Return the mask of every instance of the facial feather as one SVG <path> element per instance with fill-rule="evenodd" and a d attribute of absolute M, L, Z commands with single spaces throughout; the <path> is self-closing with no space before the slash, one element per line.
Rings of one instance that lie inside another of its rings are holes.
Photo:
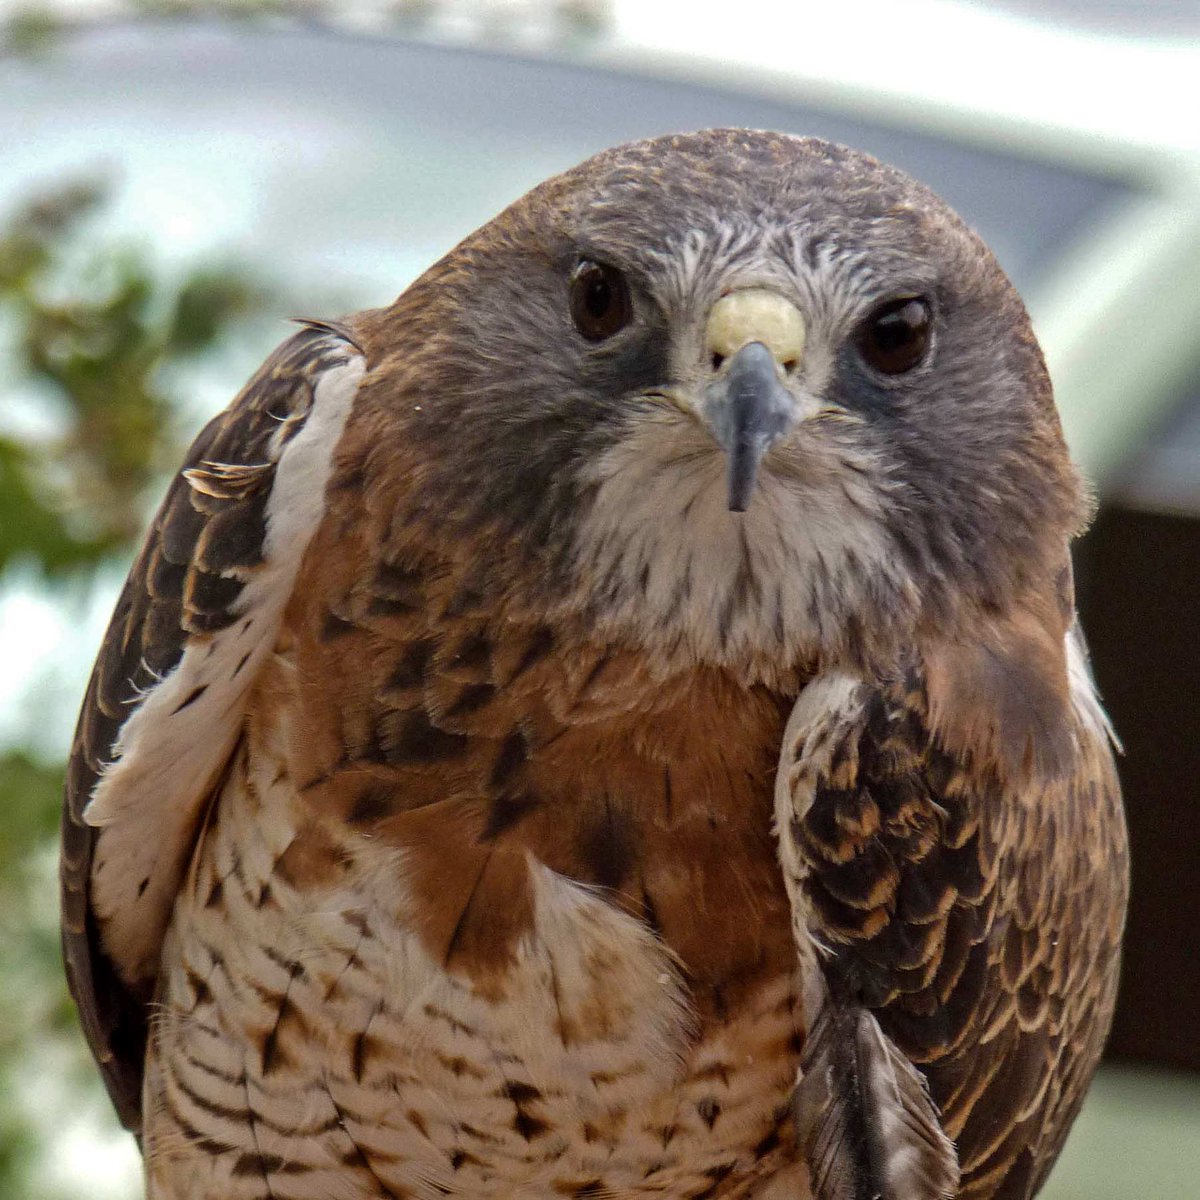
<path fill-rule="evenodd" d="M 454 252 L 454 270 L 442 264 L 362 334 L 384 356 L 361 398 L 384 471 L 413 481 L 393 498 L 399 523 L 427 522 L 470 541 L 494 592 L 524 610 L 555 614 L 652 653 L 664 671 L 692 661 L 728 665 L 756 679 L 779 661 L 891 664 L 923 626 L 969 629 L 982 612 L 1004 610 L 1024 591 L 1045 589 L 1085 508 L 1053 411 L 1048 380 L 1021 302 L 985 247 L 938 198 L 900 173 L 861 154 L 809 140 L 714 131 L 638 144 L 599 157 L 536 190 Z M 747 513 L 722 509 L 723 453 L 696 412 L 714 369 L 702 344 L 705 316 L 719 296 L 747 286 L 772 290 L 797 307 L 808 327 L 804 356 L 787 385 L 817 411 L 769 452 Z M 864 322 L 881 303 L 906 294 L 927 296 L 934 322 L 928 359 L 908 374 L 883 378 L 863 360 L 858 340 Z M 582 258 L 610 264 L 628 282 L 634 319 L 612 338 L 590 343 L 571 325 L 567 295 L 571 270 Z"/>

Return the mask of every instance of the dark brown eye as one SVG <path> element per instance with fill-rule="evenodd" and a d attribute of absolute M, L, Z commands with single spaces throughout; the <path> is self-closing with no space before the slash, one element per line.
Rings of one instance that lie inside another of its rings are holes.
<path fill-rule="evenodd" d="M 627 325 L 632 317 L 632 303 L 628 287 L 621 273 L 615 268 L 588 260 L 582 260 L 574 270 L 570 282 L 570 306 L 572 318 L 579 332 L 589 341 L 600 341 L 611 337 Z"/>
<path fill-rule="evenodd" d="M 909 371 L 921 361 L 929 345 L 931 329 L 931 311 L 928 302 L 920 297 L 908 297 L 888 302 L 874 311 L 862 327 L 858 341 L 860 351 L 868 364 L 884 374 L 895 375 Z"/>

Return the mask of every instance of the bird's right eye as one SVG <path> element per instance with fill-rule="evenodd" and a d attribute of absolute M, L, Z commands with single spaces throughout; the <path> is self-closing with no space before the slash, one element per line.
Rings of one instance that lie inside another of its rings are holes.
<path fill-rule="evenodd" d="M 885 375 L 899 375 L 913 369 L 925 356 L 931 338 L 932 316 L 929 302 L 923 296 L 900 298 L 883 304 L 872 313 L 859 331 L 858 340 L 860 351 L 870 365 Z"/>
<path fill-rule="evenodd" d="M 621 272 L 613 267 L 585 259 L 578 264 L 572 273 L 570 281 L 570 312 L 575 325 L 584 338 L 590 341 L 602 341 L 612 336 L 628 325 L 632 317 L 632 302 L 628 286 Z"/>

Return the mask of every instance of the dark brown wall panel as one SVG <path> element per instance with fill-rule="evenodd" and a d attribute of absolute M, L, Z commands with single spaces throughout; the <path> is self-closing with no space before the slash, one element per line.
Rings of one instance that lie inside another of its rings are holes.
<path fill-rule="evenodd" d="M 1107 508 L 1079 549 L 1077 560 L 1081 608 L 1099 688 L 1126 749 L 1120 764 L 1132 841 L 1132 897 L 1121 990 L 1110 1055 L 1200 1070 L 1200 520 Z"/>

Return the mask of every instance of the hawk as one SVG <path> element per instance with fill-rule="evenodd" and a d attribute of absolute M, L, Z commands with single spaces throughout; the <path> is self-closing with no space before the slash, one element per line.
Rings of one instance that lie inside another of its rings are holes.
<path fill-rule="evenodd" d="M 483 1197 L 1024 1200 L 1045 1180 L 1093 1072 L 1111 1016 L 1126 893 L 1126 840 L 1107 723 L 1094 692 L 1075 618 L 1068 546 L 1088 517 L 1088 498 L 1067 456 L 1041 356 L 1020 299 L 980 240 L 924 186 L 862 154 L 814 139 L 724 129 L 623 145 L 539 186 L 448 254 L 388 308 L 303 325 L 195 441 L 131 570 L 87 691 L 70 765 L 61 863 L 65 958 L 84 1027 L 121 1118 L 140 1138 L 153 1200 L 344 1200 Z"/>

